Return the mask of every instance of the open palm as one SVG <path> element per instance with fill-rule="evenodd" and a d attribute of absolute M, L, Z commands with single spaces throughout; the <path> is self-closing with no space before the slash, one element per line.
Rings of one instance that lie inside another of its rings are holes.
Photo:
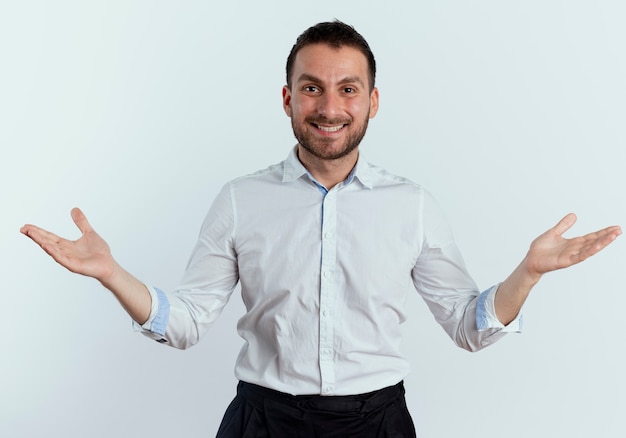
<path fill-rule="evenodd" d="M 568 267 L 581 262 L 604 248 L 617 238 L 621 233 L 620 226 L 613 226 L 581 236 L 566 240 L 563 235 L 576 221 L 576 216 L 571 213 L 561 219 L 558 224 L 535 239 L 531 245 L 527 257 L 527 262 L 529 271 L 540 274 Z"/>
<path fill-rule="evenodd" d="M 95 278 L 101 280 L 111 274 L 115 263 L 113 259 L 108 245 L 93 229 L 80 209 L 74 208 L 71 212 L 71 217 L 83 235 L 75 241 L 62 238 L 55 234 L 33 225 L 24 225 L 20 231 L 35 242 L 57 262 L 72 272 Z"/>

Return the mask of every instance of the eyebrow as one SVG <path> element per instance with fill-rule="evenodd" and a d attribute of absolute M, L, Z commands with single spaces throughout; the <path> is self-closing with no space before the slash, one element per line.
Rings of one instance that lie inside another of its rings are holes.
<path fill-rule="evenodd" d="M 364 83 L 359 76 L 354 75 L 352 76 L 348 76 L 340 80 L 338 84 L 357 83 L 365 87 Z M 307 73 L 302 73 L 297 81 L 299 83 L 304 81 L 308 81 L 318 83 L 324 82 L 319 78 L 311 74 Z"/>

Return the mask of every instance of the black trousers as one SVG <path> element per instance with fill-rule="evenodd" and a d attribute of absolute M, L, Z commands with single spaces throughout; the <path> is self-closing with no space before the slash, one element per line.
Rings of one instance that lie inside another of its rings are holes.
<path fill-rule="evenodd" d="M 217 434 L 218 438 L 415 438 L 416 434 L 413 422 L 406 406 L 403 383 L 369 393 L 351 396 L 294 396 L 240 381 L 237 388 L 237 395 L 227 409 Z"/>

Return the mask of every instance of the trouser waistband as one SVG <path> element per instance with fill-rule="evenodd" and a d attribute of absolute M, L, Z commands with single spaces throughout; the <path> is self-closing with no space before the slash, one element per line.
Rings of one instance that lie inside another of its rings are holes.
<path fill-rule="evenodd" d="M 271 400 L 304 410 L 315 411 L 344 412 L 356 412 L 367 413 L 385 405 L 404 395 L 404 387 L 402 381 L 395 385 L 367 393 L 355 395 L 339 396 L 301 395 L 296 396 L 284 393 L 257 385 L 240 381 L 237 388 L 238 393 L 254 406 L 261 409 L 267 399 Z"/>

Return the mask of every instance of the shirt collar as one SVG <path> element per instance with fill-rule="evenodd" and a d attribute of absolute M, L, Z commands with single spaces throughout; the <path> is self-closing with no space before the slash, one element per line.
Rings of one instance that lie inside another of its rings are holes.
<path fill-rule="evenodd" d="M 313 178 L 297 157 L 297 145 L 291 149 L 284 163 L 283 177 L 282 182 L 288 182 L 293 181 L 307 174 L 312 180 Z M 367 162 L 365 161 L 361 152 L 359 150 L 359 156 L 356 164 L 354 168 L 350 173 L 344 182 L 344 185 L 350 184 L 355 178 L 359 180 L 363 186 L 369 189 L 373 188 L 371 169 Z"/>
<path fill-rule="evenodd" d="M 304 175 L 308 175 L 308 172 L 297 157 L 297 145 L 291 149 L 284 163 L 283 178 L 283 182 L 289 182 L 297 179 Z"/>

